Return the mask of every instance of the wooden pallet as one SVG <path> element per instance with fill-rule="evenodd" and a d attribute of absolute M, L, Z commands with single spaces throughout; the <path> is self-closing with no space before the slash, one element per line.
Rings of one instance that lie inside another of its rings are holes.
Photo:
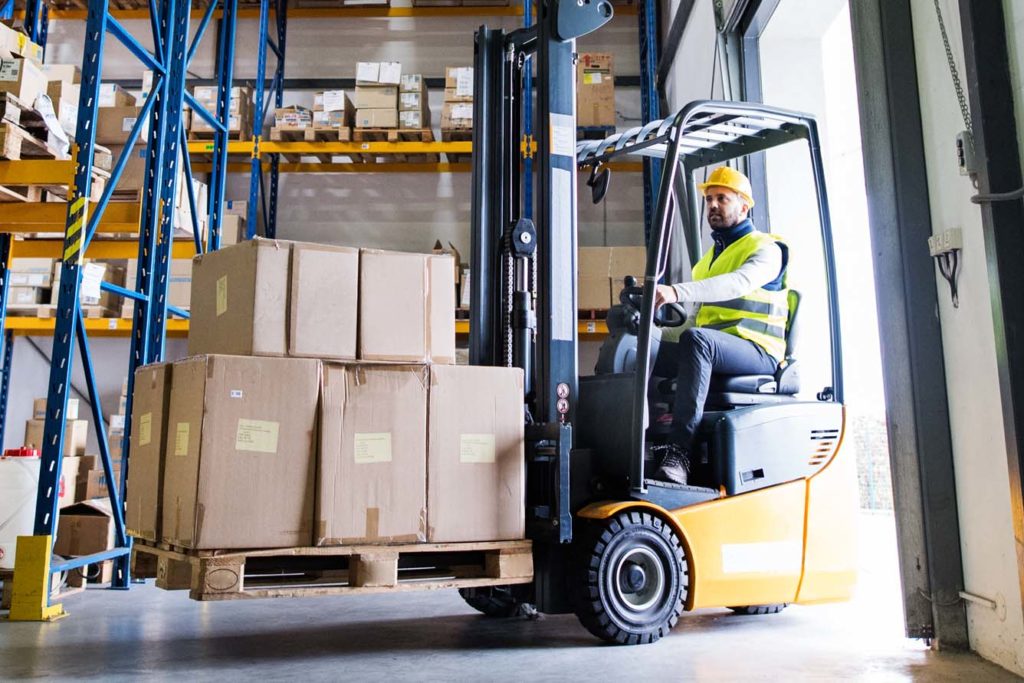
<path fill-rule="evenodd" d="M 306 547 L 264 550 L 242 550 L 204 551 L 188 550 L 162 543 L 154 544 L 136 539 L 133 548 L 133 566 L 143 569 L 153 562 L 135 558 L 139 555 L 155 555 L 156 567 L 147 578 L 155 578 L 157 587 L 169 590 L 189 590 L 190 599 L 201 601 L 359 594 L 430 590 L 528 583 L 534 578 L 531 541 L 501 541 L 497 542 Z"/>
<path fill-rule="evenodd" d="M 188 132 L 188 139 L 191 141 L 212 141 L 216 131 L 210 130 L 195 130 L 190 128 Z M 249 126 L 243 126 L 241 130 L 237 131 L 229 131 L 228 136 L 228 141 L 247 141 L 251 139 L 251 122 Z"/>
<path fill-rule="evenodd" d="M 472 141 L 472 129 L 441 129 L 442 141 L 447 142 L 455 142 Z M 446 153 L 446 160 L 450 163 L 468 163 L 470 160 L 470 154 L 456 154 Z"/>
<path fill-rule="evenodd" d="M 293 0 L 292 6 L 298 9 L 323 9 L 343 7 L 390 7 L 390 0 Z"/>
<path fill-rule="evenodd" d="M 0 203 L 38 203 L 46 201 L 66 201 L 69 189 L 69 184 L 55 184 L 43 185 L 0 185 Z M 109 172 L 94 167 L 90 187 L 90 193 L 89 202 L 99 202 L 110 176 Z"/>
<path fill-rule="evenodd" d="M 496 7 L 507 6 L 510 4 L 509 0 L 413 0 L 413 7 L 439 7 L 462 6 L 481 6 Z"/>
<path fill-rule="evenodd" d="M 391 143 L 402 142 L 422 142 L 427 143 L 435 141 L 433 130 L 429 128 L 417 129 L 407 129 L 357 128 L 352 130 L 352 138 L 354 142 L 387 142 Z M 367 163 L 384 162 L 411 163 L 437 163 L 440 155 L 434 154 L 391 154 L 380 156 L 366 154 L 368 155 L 359 155 L 359 160 Z"/>

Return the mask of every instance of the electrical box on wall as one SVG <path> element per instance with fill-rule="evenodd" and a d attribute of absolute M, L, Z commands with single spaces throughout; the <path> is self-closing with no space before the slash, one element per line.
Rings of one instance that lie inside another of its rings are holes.
<path fill-rule="evenodd" d="M 964 130 L 957 134 L 955 143 L 957 160 L 960 175 L 967 176 L 974 176 L 977 172 L 977 167 L 972 136 L 969 131 Z"/>
<path fill-rule="evenodd" d="M 934 257 L 962 249 L 962 233 L 960 228 L 951 228 L 941 233 L 931 236 L 928 240 L 930 255 Z"/>

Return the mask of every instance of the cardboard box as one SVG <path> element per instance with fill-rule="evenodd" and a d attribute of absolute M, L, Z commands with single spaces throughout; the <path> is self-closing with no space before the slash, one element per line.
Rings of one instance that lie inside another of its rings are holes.
<path fill-rule="evenodd" d="M 47 397 L 42 397 L 34 399 L 33 406 L 33 419 L 40 420 L 44 420 L 46 415 Z M 67 406 L 65 412 L 65 420 L 79 420 L 79 398 L 67 398 Z"/>
<path fill-rule="evenodd" d="M 77 133 L 77 124 L 79 107 L 78 104 L 65 100 L 61 100 L 55 103 L 55 112 L 58 118 L 58 122 L 69 138 L 73 139 Z"/>
<path fill-rule="evenodd" d="M 354 106 L 348 95 L 348 91 L 342 90 L 328 90 L 317 94 L 316 99 L 322 111 L 329 112 L 354 112 Z"/>
<path fill-rule="evenodd" d="M 130 132 L 138 119 L 141 108 L 132 106 L 124 107 L 101 107 L 97 112 L 96 143 L 106 145 L 122 145 L 126 143 Z"/>
<path fill-rule="evenodd" d="M 51 80 L 47 84 L 46 92 L 56 107 L 56 103 L 60 101 L 66 101 L 72 103 L 77 106 L 80 101 L 80 85 L 64 81 L 57 80 L 55 81 Z"/>
<path fill-rule="evenodd" d="M 356 81 L 357 85 L 370 85 L 377 84 L 398 86 L 401 82 L 401 64 L 396 62 L 358 62 L 356 70 Z"/>
<path fill-rule="evenodd" d="M 354 105 L 357 110 L 370 109 L 396 109 L 398 101 L 398 89 L 394 86 L 357 86 L 355 90 L 355 100 Z"/>
<path fill-rule="evenodd" d="M 236 86 L 231 89 L 228 114 L 240 115 L 252 108 L 252 89 L 248 87 Z M 219 86 L 195 86 L 193 93 L 196 100 L 201 104 L 212 114 L 216 114 L 216 109 L 219 92 Z"/>
<path fill-rule="evenodd" d="M 134 107 L 136 104 L 136 98 L 118 84 L 110 83 L 102 83 L 100 86 L 98 105 L 100 108 L 109 107 Z"/>
<path fill-rule="evenodd" d="M 415 130 L 430 128 L 430 121 L 429 110 L 424 111 L 403 111 L 399 112 L 399 125 L 400 129 L 406 129 Z"/>
<path fill-rule="evenodd" d="M 375 361 L 454 363 L 454 295 L 451 279 L 452 257 L 371 250 L 362 250 L 360 257 L 359 308 L 359 359 Z"/>
<path fill-rule="evenodd" d="M 40 68 L 31 60 L 18 57 L 0 59 L 0 92 L 6 92 L 12 94 L 29 107 L 33 107 L 38 96 L 47 92 L 47 81 Z"/>
<path fill-rule="evenodd" d="M 19 305 L 30 305 L 42 303 L 47 297 L 48 290 L 40 287 L 10 287 L 8 295 L 8 304 Z"/>
<path fill-rule="evenodd" d="M 193 274 L 191 286 L 191 323 L 188 344 L 189 354 L 218 353 L 241 355 L 282 356 L 287 354 L 287 304 L 290 256 L 290 243 L 263 239 L 254 239 L 196 257 L 193 262 Z"/>
<path fill-rule="evenodd" d="M 396 128 L 398 125 L 398 113 L 396 109 L 391 108 L 389 109 L 358 109 L 356 119 L 356 128 Z"/>
<path fill-rule="evenodd" d="M 343 365 L 325 364 L 323 368 L 316 524 L 316 545 L 388 542 L 426 542 L 426 491 L 428 366 Z"/>
<path fill-rule="evenodd" d="M 444 102 L 442 109 L 442 113 L 441 126 L 442 130 L 471 130 L 473 126 L 473 103 L 460 103 Z"/>
<path fill-rule="evenodd" d="M 84 471 L 80 470 L 78 482 L 78 494 L 81 499 L 88 501 L 97 499 L 106 500 L 109 496 L 109 482 L 104 471 L 101 467 Z M 116 483 L 120 483 L 120 462 L 114 462 L 113 478 Z"/>
<path fill-rule="evenodd" d="M 58 529 L 53 551 L 60 556 L 73 557 L 97 553 L 114 548 L 114 526 L 112 513 L 108 501 L 97 500 L 77 503 L 63 509 L 58 521 Z"/>
<path fill-rule="evenodd" d="M 159 363 L 141 367 L 136 371 L 134 385 L 132 427 L 130 439 L 131 466 L 128 472 L 125 525 L 130 535 L 156 542 L 160 540 L 161 504 L 167 420 L 173 367 L 170 363 Z"/>
<path fill-rule="evenodd" d="M 221 247 L 230 246 L 238 243 L 246 239 L 246 226 L 242 216 L 235 214 L 228 214 L 226 213 L 221 215 Z M 191 281 L 191 272 L 189 272 L 189 285 Z"/>
<path fill-rule="evenodd" d="M 329 359 L 356 359 L 356 341 L 359 270 L 359 249 L 304 243 L 293 243 L 291 247 L 288 352 L 289 356 Z"/>
<path fill-rule="evenodd" d="M 142 187 L 145 176 L 146 150 L 145 144 L 140 141 L 133 147 L 116 190 L 120 192 L 139 191 Z M 111 153 L 116 162 L 124 151 L 124 146 L 110 146 Z"/>
<path fill-rule="evenodd" d="M 521 369 L 474 366 L 435 366 L 431 367 L 428 434 L 428 476 L 427 513 L 429 542 L 453 542 L 522 539 L 525 534 L 525 489 L 523 391 L 523 375 Z"/>
<path fill-rule="evenodd" d="M 304 546 L 312 544 L 317 412 L 319 389 L 319 362 L 314 360 L 213 356 L 197 356 L 174 364 L 167 430 L 161 537 L 165 542 L 196 549 L 237 548 L 266 548 Z"/>
<path fill-rule="evenodd" d="M 631 275 L 642 281 L 646 268 L 646 247 L 580 247 L 579 252 L 578 277 L 578 307 L 583 310 L 598 309 L 606 309 L 618 303 L 618 295 L 621 290 L 623 277 Z"/>
<path fill-rule="evenodd" d="M 427 105 L 427 98 L 423 92 L 399 92 L 399 111 L 422 111 Z"/>
<path fill-rule="evenodd" d="M 274 122 L 274 126 L 278 128 L 297 129 L 303 129 L 311 127 L 313 119 L 311 110 L 304 107 L 295 106 L 281 108 L 275 109 Z"/>
<path fill-rule="evenodd" d="M 46 79 L 50 82 L 62 82 L 74 84 L 79 84 L 81 81 L 81 74 L 79 65 L 75 64 L 45 64 L 41 67 Z"/>
<path fill-rule="evenodd" d="M 11 263 L 10 280 L 10 286 L 51 287 L 54 265 L 55 260 L 50 258 L 14 258 Z"/>
<path fill-rule="evenodd" d="M 577 99 L 577 126 L 616 126 L 613 57 L 610 53 L 581 53 L 577 62 L 576 73 Z"/>
<path fill-rule="evenodd" d="M 0 24 L 0 52 L 6 53 L 33 61 L 37 65 L 41 65 L 43 60 L 43 50 L 41 46 L 29 39 L 25 33 L 5 24 Z"/>
<path fill-rule="evenodd" d="M 192 261 L 188 259 L 172 259 L 170 268 L 167 295 L 167 301 L 169 305 L 186 310 L 190 310 L 192 274 Z M 125 278 L 126 286 L 134 289 L 137 277 L 137 259 L 128 259 Z M 122 302 L 121 313 L 121 318 L 131 318 L 134 312 L 134 301 L 126 300 Z"/>
<path fill-rule="evenodd" d="M 465 102 L 472 101 L 474 85 L 474 78 L 473 67 L 446 67 L 445 92 L 445 101 Z"/>
<path fill-rule="evenodd" d="M 401 92 L 417 92 L 417 93 L 425 91 L 425 82 L 421 74 L 404 74 L 401 76 L 400 87 Z"/>
<path fill-rule="evenodd" d="M 61 459 L 61 473 L 58 490 L 58 506 L 62 509 L 80 501 L 78 483 L 78 477 L 82 459 L 83 458 L 76 456 L 66 457 Z"/>
<path fill-rule="evenodd" d="M 352 125 L 354 118 L 354 111 L 334 111 L 330 112 L 322 111 L 313 111 L 313 129 L 330 129 L 347 128 Z"/>
<path fill-rule="evenodd" d="M 66 420 L 63 456 L 76 456 L 85 454 L 87 442 L 89 422 L 85 420 Z M 26 421 L 24 445 L 38 448 L 42 447 L 44 435 L 44 420 L 31 419 Z"/>

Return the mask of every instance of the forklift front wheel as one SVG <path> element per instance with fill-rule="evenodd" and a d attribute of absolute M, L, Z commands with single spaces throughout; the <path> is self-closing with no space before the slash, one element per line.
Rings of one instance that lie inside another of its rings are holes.
<path fill-rule="evenodd" d="M 608 642 L 618 644 L 642 644 L 655 642 L 670 631 L 682 613 L 688 589 L 688 572 L 684 550 L 674 531 L 659 518 L 646 512 L 631 511 L 621 513 L 600 523 L 588 523 L 582 535 L 578 563 L 576 613 L 582 624 L 594 635 Z"/>

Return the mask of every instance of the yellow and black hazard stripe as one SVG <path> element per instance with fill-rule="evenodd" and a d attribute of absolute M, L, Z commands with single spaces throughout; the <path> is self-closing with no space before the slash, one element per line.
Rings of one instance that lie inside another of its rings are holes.
<path fill-rule="evenodd" d="M 66 232 L 64 244 L 63 260 L 66 265 L 82 265 L 82 248 L 84 243 L 86 207 L 87 199 L 83 196 L 77 196 L 70 205 L 69 222 Z"/>

